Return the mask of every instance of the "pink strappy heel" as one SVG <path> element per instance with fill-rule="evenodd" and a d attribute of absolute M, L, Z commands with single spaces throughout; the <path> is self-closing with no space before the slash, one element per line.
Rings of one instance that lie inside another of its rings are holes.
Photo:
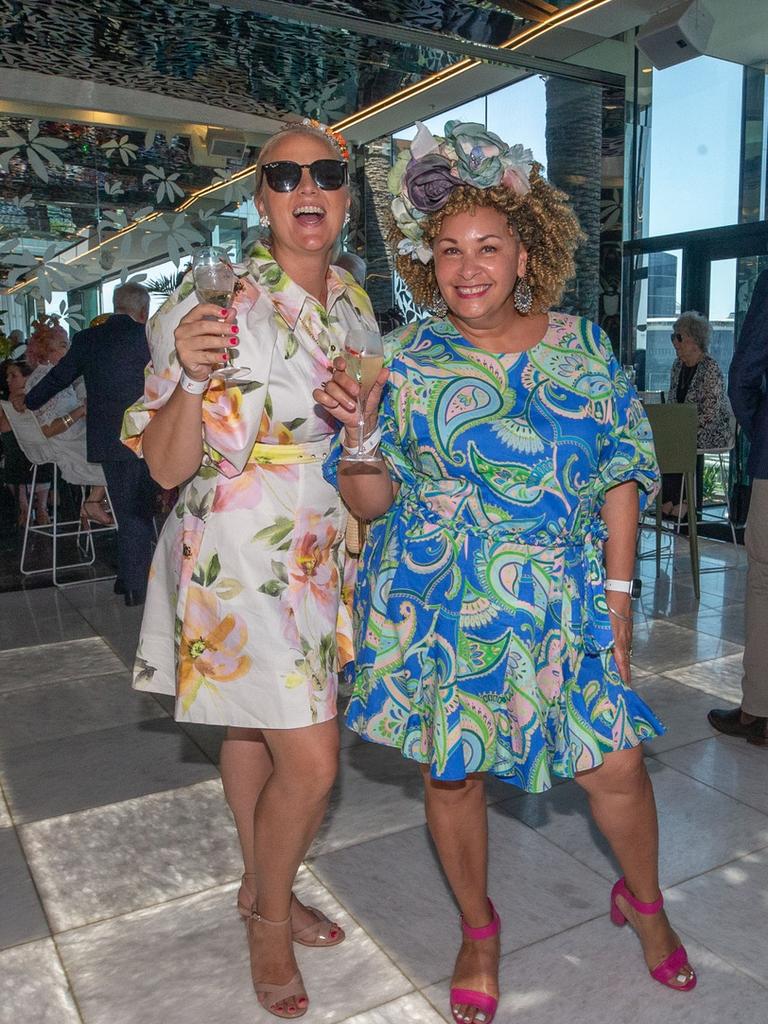
<path fill-rule="evenodd" d="M 696 986 L 697 978 L 689 962 L 685 948 L 681 943 L 672 953 L 653 969 L 648 969 L 651 976 L 659 983 L 679 991 L 690 991 Z M 627 918 L 617 904 L 617 896 L 622 896 L 639 914 L 650 915 L 658 913 L 664 906 L 663 896 L 660 894 L 657 900 L 651 903 L 644 903 L 636 899 L 627 887 L 623 877 L 615 883 L 611 892 L 611 902 L 610 915 L 612 923 L 620 927 L 627 923 Z M 691 977 L 686 976 L 685 967 L 691 972 Z"/>
<path fill-rule="evenodd" d="M 476 1015 L 475 1020 L 480 1024 L 491 1024 L 498 1006 L 498 1000 L 486 993 L 462 988 L 450 988 L 450 995 L 451 1008 L 454 1020 L 463 1020 L 457 1013 L 456 1007 L 459 1003 L 475 1007 L 484 1017 L 480 1021 Z M 478 928 L 473 928 L 467 925 L 462 916 L 460 920 L 463 935 L 474 941 L 484 940 L 500 935 L 501 921 L 490 898 L 488 903 L 492 912 L 492 920 L 488 925 Z"/>

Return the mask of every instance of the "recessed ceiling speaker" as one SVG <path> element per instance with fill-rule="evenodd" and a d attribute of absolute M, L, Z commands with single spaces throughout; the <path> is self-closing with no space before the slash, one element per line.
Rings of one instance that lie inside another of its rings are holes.
<path fill-rule="evenodd" d="M 704 53 L 714 24 L 714 18 L 700 0 L 685 0 L 651 18 L 638 33 L 635 43 L 656 69 L 665 69 L 698 57 Z"/>

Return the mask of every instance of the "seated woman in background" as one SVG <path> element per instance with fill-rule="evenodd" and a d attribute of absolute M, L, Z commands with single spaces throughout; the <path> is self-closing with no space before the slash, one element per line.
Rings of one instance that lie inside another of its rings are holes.
<path fill-rule="evenodd" d="M 4 412 L 0 408 L 0 433 L 2 440 L 2 451 L 4 458 L 3 481 L 17 500 L 18 523 L 21 527 L 26 523 L 29 512 L 28 490 L 31 483 L 33 467 L 19 446 L 10 424 Z M 24 362 L 9 359 L 4 361 L 0 370 L 0 399 L 8 401 L 21 412 L 24 408 L 25 382 L 31 371 Z M 48 525 L 50 521 L 47 509 L 47 503 L 50 484 L 50 466 L 42 466 L 38 472 L 35 490 L 35 521 L 37 525 Z"/>
<path fill-rule="evenodd" d="M 693 403 L 697 406 L 698 418 L 697 447 L 700 451 L 730 447 L 733 439 L 733 420 L 722 373 L 715 359 L 708 354 L 711 326 L 706 317 L 694 311 L 683 312 L 674 324 L 671 339 L 677 355 L 671 370 L 668 403 Z M 682 478 L 680 474 L 664 474 L 662 487 L 663 513 L 676 518 L 684 516 L 687 510 L 686 503 L 680 504 Z M 700 457 L 701 466 L 697 467 L 697 493 L 701 495 L 703 461 Z"/>
<path fill-rule="evenodd" d="M 101 466 L 87 461 L 85 423 L 86 408 L 83 381 L 77 381 L 74 386 L 65 388 L 34 413 L 44 434 L 51 440 L 58 464 L 66 481 L 76 484 L 84 483 L 90 486 L 89 494 L 83 502 L 81 516 L 85 525 L 89 520 L 104 526 L 112 525 L 113 519 L 107 507 L 105 481 Z M 69 345 L 68 335 L 54 317 L 47 317 L 33 323 L 33 331 L 27 347 L 26 360 L 31 372 L 26 383 L 25 392 L 29 392 L 67 352 Z"/>

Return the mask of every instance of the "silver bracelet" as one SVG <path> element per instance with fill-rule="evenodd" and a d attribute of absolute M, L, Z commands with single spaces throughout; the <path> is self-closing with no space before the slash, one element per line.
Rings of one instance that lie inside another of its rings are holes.
<path fill-rule="evenodd" d="M 203 395 L 207 390 L 211 377 L 210 373 L 202 382 L 192 378 L 182 369 L 178 383 L 185 392 L 195 395 Z"/>
<path fill-rule="evenodd" d="M 609 605 L 607 605 L 608 611 L 613 615 L 620 620 L 624 622 L 631 622 L 632 620 L 631 612 L 629 616 L 623 615 Z"/>
<path fill-rule="evenodd" d="M 342 442 L 342 446 L 346 452 L 351 454 L 359 451 L 362 454 L 367 455 L 373 453 L 379 445 L 381 441 L 381 430 L 378 425 L 368 436 L 364 438 L 360 446 L 355 445 L 349 446 Z"/>

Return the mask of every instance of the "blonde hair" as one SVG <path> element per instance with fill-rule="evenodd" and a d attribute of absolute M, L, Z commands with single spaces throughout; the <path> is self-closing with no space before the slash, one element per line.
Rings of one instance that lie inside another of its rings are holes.
<path fill-rule="evenodd" d="M 566 283 L 575 273 L 574 254 L 578 245 L 585 237 L 565 194 L 550 184 L 541 174 L 541 165 L 534 162 L 530 175 L 530 189 L 524 196 L 502 186 L 482 189 L 467 185 L 457 187 L 442 208 L 419 222 L 426 243 L 431 245 L 440 232 L 445 217 L 482 208 L 495 209 L 504 215 L 510 228 L 516 232 L 528 253 L 525 277 L 533 296 L 531 314 L 546 312 L 560 300 Z M 433 259 L 424 264 L 404 253 L 396 256 L 396 268 L 419 305 L 433 307 L 439 295 Z M 404 237 L 393 220 L 389 238 L 396 246 Z"/>

